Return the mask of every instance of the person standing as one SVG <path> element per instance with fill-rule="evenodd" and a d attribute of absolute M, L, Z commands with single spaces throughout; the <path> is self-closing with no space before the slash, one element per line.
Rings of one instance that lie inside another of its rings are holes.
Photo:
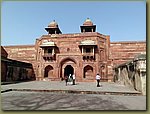
<path fill-rule="evenodd" d="M 68 77 L 66 74 L 64 78 L 65 79 L 66 85 L 67 87 Z"/>
<path fill-rule="evenodd" d="M 75 74 L 72 75 L 73 81 L 73 85 L 75 85 Z"/>
<path fill-rule="evenodd" d="M 68 80 L 69 84 L 70 84 L 74 83 L 71 81 L 73 81 L 72 76 L 73 75 L 69 74 L 69 79 Z"/>
<path fill-rule="evenodd" d="M 101 78 L 98 72 L 96 76 L 97 83 L 97 87 L 101 87 L 100 86 L 99 82 L 100 84 L 100 78 Z"/>

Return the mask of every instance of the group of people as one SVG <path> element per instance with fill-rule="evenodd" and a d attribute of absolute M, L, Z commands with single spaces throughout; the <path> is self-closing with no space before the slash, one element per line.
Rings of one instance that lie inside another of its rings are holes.
<path fill-rule="evenodd" d="M 69 76 L 65 75 L 64 79 L 65 77 L 66 87 L 69 81 L 72 85 L 75 85 L 75 74 L 71 75 L 70 73 Z"/>
<path fill-rule="evenodd" d="M 65 78 L 66 85 L 66 87 L 69 81 L 72 85 L 75 85 L 75 74 L 71 75 L 70 73 L 69 76 L 65 75 L 64 80 Z M 101 87 L 100 81 L 101 77 L 98 72 L 96 76 L 97 83 L 97 87 Z"/>

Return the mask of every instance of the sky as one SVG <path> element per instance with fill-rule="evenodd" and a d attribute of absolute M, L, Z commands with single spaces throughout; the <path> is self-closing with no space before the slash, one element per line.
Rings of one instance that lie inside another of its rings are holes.
<path fill-rule="evenodd" d="M 92 2 L 93 1 L 85 2 L 68 2 L 70 1 L 58 2 L 22 2 L 6 1 L 1 4 L 1 46 L 12 45 L 26 45 L 35 44 L 36 39 L 41 37 L 42 35 L 46 35 L 45 27 L 47 27 L 49 23 L 55 20 L 58 24 L 63 34 L 74 33 L 80 33 L 80 26 L 82 26 L 86 18 L 90 18 L 94 25 L 96 25 L 96 32 L 106 35 L 110 35 L 110 39 L 112 42 L 121 41 L 146 41 L 146 2 L 139 1 L 125 2 L 107 2 L 98 1 Z"/>

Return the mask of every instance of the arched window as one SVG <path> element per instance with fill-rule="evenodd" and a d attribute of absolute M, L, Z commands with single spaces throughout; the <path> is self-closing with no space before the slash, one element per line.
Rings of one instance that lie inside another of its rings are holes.
<path fill-rule="evenodd" d="M 88 65 L 84 67 L 84 71 L 83 78 L 92 78 L 93 76 L 93 67 L 92 67 L 89 65 Z"/>
<path fill-rule="evenodd" d="M 53 67 L 49 65 L 45 67 L 44 78 L 53 77 Z"/>

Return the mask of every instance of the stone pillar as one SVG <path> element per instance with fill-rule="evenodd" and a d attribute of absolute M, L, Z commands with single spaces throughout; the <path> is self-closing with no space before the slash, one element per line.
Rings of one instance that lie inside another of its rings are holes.
<path fill-rule="evenodd" d="M 60 69 L 62 73 L 63 74 L 61 74 L 64 79 L 64 69 L 66 68 L 62 67 L 62 69 Z"/>
<path fill-rule="evenodd" d="M 39 66 L 38 64 L 36 71 L 36 78 L 37 82 L 39 79 L 38 78 L 40 74 L 39 70 L 40 72 L 39 67 Z"/>
<path fill-rule="evenodd" d="M 140 73 L 141 83 L 141 91 L 143 95 L 146 95 L 146 72 L 142 72 Z"/>
<path fill-rule="evenodd" d="M 94 45 L 93 47 L 93 57 L 94 55 Z"/>
<path fill-rule="evenodd" d="M 38 70 L 38 74 L 37 79 L 39 82 L 42 78 L 42 69 L 40 65 L 39 65 Z"/>
<path fill-rule="evenodd" d="M 97 73 L 101 74 L 100 73 L 98 69 L 98 66 L 96 65 L 94 66 L 93 67 L 93 77 L 95 81 L 95 77 Z"/>
<path fill-rule="evenodd" d="M 83 29 L 83 34 L 85 31 L 85 29 Z"/>
<path fill-rule="evenodd" d="M 84 52 L 83 51 L 83 45 L 82 48 L 82 56 Z"/>
<path fill-rule="evenodd" d="M 122 69 L 118 68 L 118 81 L 121 81 L 121 75 L 120 77 L 121 70 Z"/>
<path fill-rule="evenodd" d="M 57 72 L 56 73 L 57 77 L 61 77 L 60 72 L 60 67 L 61 66 L 57 65 Z"/>
<path fill-rule="evenodd" d="M 52 55 L 54 55 L 54 46 L 52 49 Z"/>
<path fill-rule="evenodd" d="M 77 63 L 76 65 L 75 69 L 76 68 L 75 74 L 76 72 L 75 76 L 76 74 L 76 80 L 78 81 L 82 81 L 83 79 L 83 68 L 84 70 L 83 65 L 82 63 L 79 63 L 79 66 Z"/>
<path fill-rule="evenodd" d="M 42 81 L 44 77 L 44 73 L 45 69 L 43 68 L 41 68 L 41 79 Z"/>
<path fill-rule="evenodd" d="M 146 95 L 146 62 L 142 61 L 144 60 L 139 60 L 137 61 L 136 62 L 136 75 L 135 76 L 137 79 L 135 86 L 137 89 L 138 90 L 141 92 L 142 92 L 143 95 Z"/>

